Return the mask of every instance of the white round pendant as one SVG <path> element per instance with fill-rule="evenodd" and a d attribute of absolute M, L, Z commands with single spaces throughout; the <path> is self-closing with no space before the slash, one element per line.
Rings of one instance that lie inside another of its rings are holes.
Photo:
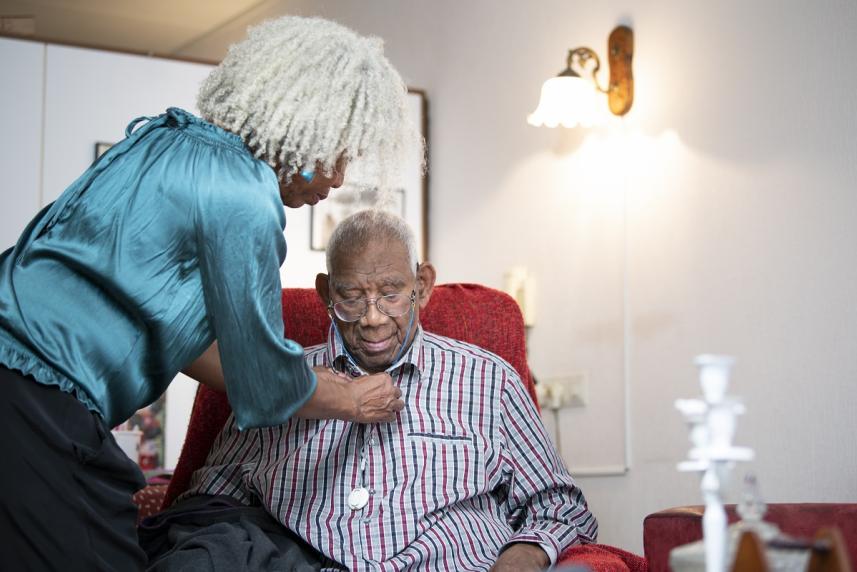
<path fill-rule="evenodd" d="M 367 489 L 359 486 L 351 491 L 348 497 L 348 504 L 351 510 L 359 510 L 365 507 L 368 503 L 370 494 Z"/>

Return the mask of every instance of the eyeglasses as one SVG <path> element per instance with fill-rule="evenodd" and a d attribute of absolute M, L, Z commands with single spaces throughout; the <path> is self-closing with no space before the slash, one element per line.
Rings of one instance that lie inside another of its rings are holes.
<path fill-rule="evenodd" d="M 354 298 L 345 300 L 328 305 L 328 309 L 334 313 L 336 317 L 345 322 L 356 322 L 366 315 L 370 304 L 374 304 L 378 311 L 387 316 L 395 318 L 403 315 L 413 308 L 415 301 L 416 293 L 414 289 L 409 295 L 397 293 L 373 298 Z"/>

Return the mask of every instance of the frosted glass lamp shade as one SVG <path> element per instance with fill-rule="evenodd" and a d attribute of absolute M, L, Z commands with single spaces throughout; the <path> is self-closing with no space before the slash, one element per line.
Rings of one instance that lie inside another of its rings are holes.
<path fill-rule="evenodd" d="M 545 126 L 553 128 L 559 125 L 569 128 L 578 126 L 589 127 L 605 123 L 607 119 L 607 104 L 604 94 L 598 91 L 592 82 L 577 76 L 564 75 L 548 79 L 543 85 L 540 100 L 537 108 L 533 113 L 529 114 L 527 119 L 528 123 L 534 126 Z"/>

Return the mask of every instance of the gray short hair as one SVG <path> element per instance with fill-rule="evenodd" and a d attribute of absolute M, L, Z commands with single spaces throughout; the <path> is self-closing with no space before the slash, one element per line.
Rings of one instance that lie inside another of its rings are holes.
<path fill-rule="evenodd" d="M 331 175 L 339 157 L 358 162 L 382 184 L 393 177 L 405 159 L 422 140 L 416 128 L 408 118 L 405 84 L 383 53 L 383 41 L 374 37 L 363 37 L 336 23 L 319 18 L 286 16 L 264 22 L 250 29 L 246 39 L 231 46 L 225 58 L 210 74 L 200 89 L 197 104 L 203 118 L 241 137 L 254 154 L 275 169 L 280 180 L 286 183 L 301 169 L 315 170 L 318 163 L 325 175 Z"/>
<path fill-rule="evenodd" d="M 372 241 L 382 239 L 391 240 L 404 245 L 408 253 L 409 266 L 415 273 L 418 262 L 418 258 L 414 234 L 409 225 L 400 217 L 387 211 L 378 209 L 366 209 L 352 214 L 339 223 L 333 232 L 327 244 L 326 257 L 327 274 L 332 274 L 333 260 L 339 255 L 359 251 Z"/>

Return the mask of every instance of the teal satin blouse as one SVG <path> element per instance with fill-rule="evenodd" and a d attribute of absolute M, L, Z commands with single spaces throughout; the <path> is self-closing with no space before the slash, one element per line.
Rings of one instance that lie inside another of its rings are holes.
<path fill-rule="evenodd" d="M 284 423 L 315 392 L 316 378 L 304 361 L 302 347 L 283 337 L 279 269 L 286 255 L 284 212 L 274 171 L 248 151 L 240 138 L 179 109 L 173 108 L 132 131 L 145 117 L 130 123 L 124 140 L 114 146 L 29 224 L 14 247 L 0 254 L 0 364 L 75 395 L 113 427 L 156 399 L 180 370 L 217 339 L 230 402 L 240 428 Z"/>

